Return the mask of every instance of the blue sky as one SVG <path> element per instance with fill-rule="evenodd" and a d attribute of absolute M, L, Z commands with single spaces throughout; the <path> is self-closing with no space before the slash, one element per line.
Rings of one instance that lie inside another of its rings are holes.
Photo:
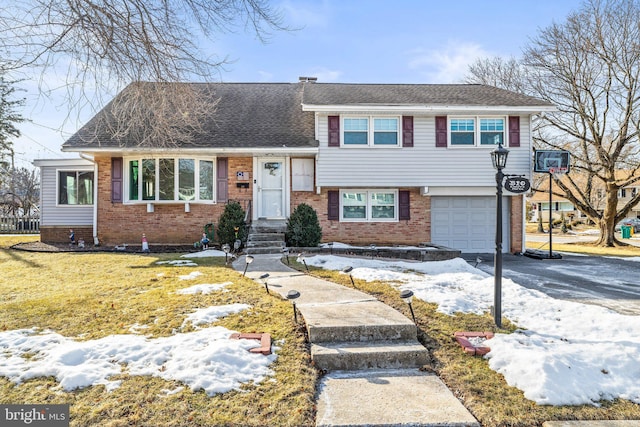
<path fill-rule="evenodd" d="M 582 2 L 578 0 L 497 0 L 448 2 L 425 0 L 289 0 L 272 2 L 283 11 L 285 23 L 298 30 L 273 34 L 265 45 L 240 29 L 235 33 L 219 36 L 215 44 L 206 44 L 205 54 L 229 58 L 232 62 L 220 71 L 219 80 L 226 82 L 296 82 L 299 76 L 315 76 L 322 82 L 387 83 L 456 83 L 461 81 L 469 64 L 479 57 L 494 56 L 520 56 L 523 48 L 539 31 L 555 22 L 562 23 L 571 11 L 577 10 Z M 60 98 L 36 101 L 35 77 L 33 82 L 24 82 L 21 86 L 27 89 L 27 104 L 22 114 L 34 122 L 20 125 L 23 136 L 14 143 L 16 167 L 30 167 L 33 159 L 74 157 L 60 151 L 61 144 L 93 115 L 94 111 L 85 109 L 74 115 L 77 119 L 64 121 L 68 108 Z"/>

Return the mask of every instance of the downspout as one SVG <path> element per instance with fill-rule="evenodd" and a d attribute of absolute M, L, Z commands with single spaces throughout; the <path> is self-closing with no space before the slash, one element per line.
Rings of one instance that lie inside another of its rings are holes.
<path fill-rule="evenodd" d="M 94 165 L 94 200 L 92 224 L 93 232 L 93 236 L 94 246 L 99 246 L 97 223 L 98 217 L 97 219 L 98 199 L 98 166 L 93 156 L 90 156 L 79 152 L 80 157 L 86 160 L 91 161 Z"/>

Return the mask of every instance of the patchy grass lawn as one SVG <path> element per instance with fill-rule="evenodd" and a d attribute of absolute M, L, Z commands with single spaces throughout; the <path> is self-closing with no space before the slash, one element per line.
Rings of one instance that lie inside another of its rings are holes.
<path fill-rule="evenodd" d="M 317 372 L 311 365 L 303 331 L 294 326 L 290 303 L 277 296 L 266 294 L 262 286 L 225 266 L 223 258 L 197 258 L 198 267 L 180 267 L 155 264 L 159 260 L 176 259 L 180 254 L 65 253 L 35 253 L 8 249 L 13 243 L 38 240 L 38 236 L 0 236 L 0 331 L 35 327 L 52 330 L 67 337 L 84 340 L 129 333 L 132 325 L 145 325 L 144 334 L 153 338 L 169 336 L 180 328 L 186 316 L 197 309 L 215 305 L 243 303 L 253 306 L 250 310 L 223 318 L 214 324 L 241 332 L 269 332 L 279 346 L 278 357 L 273 366 L 274 375 L 259 384 L 248 384 L 240 390 L 208 397 L 203 391 L 191 391 L 188 387 L 175 394 L 162 393 L 162 389 L 176 389 L 178 382 L 149 377 L 120 375 L 121 387 L 109 392 L 99 385 L 65 393 L 53 378 L 38 378 L 16 386 L 5 378 L 0 378 L 0 403 L 69 403 L 71 410 L 71 426 L 128 426 L 293 425 L 314 425 L 314 397 Z M 192 295 L 175 294 L 176 290 L 196 284 L 192 281 L 181 281 L 179 277 L 196 270 L 204 274 L 198 278 L 210 283 L 232 282 L 226 292 Z"/>
<path fill-rule="evenodd" d="M 600 408 L 588 405 L 576 406 L 542 406 L 526 399 L 521 391 L 508 385 L 502 376 L 489 368 L 488 361 L 482 358 L 467 355 L 453 338 L 454 331 L 495 331 L 495 325 L 489 313 L 482 316 L 471 314 L 461 314 L 450 316 L 437 312 L 437 305 L 414 299 L 413 306 L 419 329 L 418 334 L 419 341 L 429 349 L 432 357 L 432 368 L 454 393 L 481 423 L 484 427 L 524 427 L 541 426 L 544 421 L 566 420 L 640 419 L 640 405 L 627 401 L 601 402 Z M 408 306 L 400 299 L 398 291 L 387 283 L 378 281 L 370 282 L 354 279 L 356 289 L 370 294 L 411 318 Z M 349 276 L 335 271 L 328 271 L 310 266 L 311 274 L 352 288 Z M 509 333 L 516 327 L 505 320 L 501 333 Z M 292 262 L 300 271 L 305 270 L 303 265 Z"/>

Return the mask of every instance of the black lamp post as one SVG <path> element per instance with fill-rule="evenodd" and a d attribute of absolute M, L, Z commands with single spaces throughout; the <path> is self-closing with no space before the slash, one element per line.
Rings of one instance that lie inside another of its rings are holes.
<path fill-rule="evenodd" d="M 268 294 L 270 293 L 269 291 L 268 284 L 267 280 L 270 275 L 268 274 L 270 273 L 263 273 L 259 278 L 263 283 Z"/>
<path fill-rule="evenodd" d="M 225 265 L 229 264 L 228 263 L 228 255 L 230 251 L 230 245 L 228 244 L 223 244 L 222 247 L 223 252 L 224 250 L 225 256 Z"/>
<path fill-rule="evenodd" d="M 494 265 L 494 320 L 497 327 L 501 329 L 501 299 L 502 277 L 502 188 L 504 177 L 503 169 L 505 168 L 509 151 L 499 144 L 498 148 L 492 151 L 491 155 L 493 166 L 497 171 L 496 176 L 496 194 L 497 200 L 496 223 L 496 232 L 495 237 L 496 249 Z"/>
<path fill-rule="evenodd" d="M 342 271 L 343 273 L 348 274 L 351 280 L 352 285 L 355 287 L 355 285 L 351 272 L 353 271 L 353 267 L 352 266 L 348 266 L 342 269 Z"/>
<path fill-rule="evenodd" d="M 249 255 L 248 254 L 245 258 L 245 267 L 243 272 L 243 276 L 245 276 L 249 265 L 250 264 L 252 263 L 254 259 L 253 256 Z"/>

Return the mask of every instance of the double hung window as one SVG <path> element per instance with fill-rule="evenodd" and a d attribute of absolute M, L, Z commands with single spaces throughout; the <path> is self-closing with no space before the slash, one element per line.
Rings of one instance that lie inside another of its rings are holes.
<path fill-rule="evenodd" d="M 58 196 L 57 201 L 59 205 L 93 205 L 94 195 L 94 171 L 58 171 Z"/>
<path fill-rule="evenodd" d="M 214 193 L 214 175 L 213 160 L 189 158 L 145 158 L 141 159 L 132 159 L 128 160 L 127 174 L 128 196 L 128 201 L 153 201 L 157 202 L 186 201 L 213 201 Z"/>
<path fill-rule="evenodd" d="M 505 127 L 506 119 L 503 117 L 465 117 L 461 118 L 451 118 L 449 122 L 450 146 L 492 146 L 500 144 L 505 144 Z"/>
<path fill-rule="evenodd" d="M 394 190 L 342 190 L 340 200 L 340 219 L 346 221 L 367 221 L 371 222 L 386 221 L 397 221 L 398 217 L 398 193 Z"/>
<path fill-rule="evenodd" d="M 387 147 L 400 145 L 399 117 L 378 117 L 368 116 L 366 117 L 347 117 L 343 118 L 343 136 L 342 140 L 344 146 L 378 146 Z"/>

